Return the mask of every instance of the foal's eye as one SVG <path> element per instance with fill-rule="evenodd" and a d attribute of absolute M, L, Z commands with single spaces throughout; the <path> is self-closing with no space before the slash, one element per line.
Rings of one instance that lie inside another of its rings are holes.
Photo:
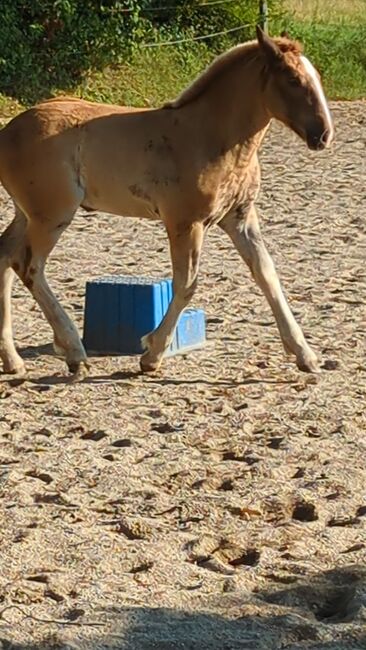
<path fill-rule="evenodd" d="M 298 88 L 301 87 L 301 80 L 296 77 L 289 77 L 288 82 L 290 86 L 294 88 Z"/>

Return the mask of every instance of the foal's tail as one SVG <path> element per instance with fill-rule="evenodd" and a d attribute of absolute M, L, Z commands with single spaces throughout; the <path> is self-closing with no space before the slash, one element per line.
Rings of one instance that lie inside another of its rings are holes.
<path fill-rule="evenodd" d="M 3 153 L 4 145 L 4 133 L 6 133 L 6 128 L 7 124 L 0 123 L 0 128 L 0 184 L 3 185 L 2 180 L 2 172 L 1 174 L 2 166 L 2 159 L 4 155 Z"/>
<path fill-rule="evenodd" d="M 11 122 L 1 125 L 0 130 L 0 183 L 6 190 L 5 183 L 6 169 L 8 165 L 12 166 L 12 158 L 14 161 L 14 155 L 16 152 L 18 144 L 15 136 L 12 143 L 12 137 L 9 137 L 9 126 L 13 121 L 12 119 Z"/>
<path fill-rule="evenodd" d="M 21 166 L 23 156 L 24 144 L 28 141 L 30 131 L 29 126 L 29 120 L 22 118 L 30 112 L 26 111 L 11 119 L 8 123 L 0 125 L 0 184 L 13 199 L 14 188 L 19 185 L 23 178 Z"/>

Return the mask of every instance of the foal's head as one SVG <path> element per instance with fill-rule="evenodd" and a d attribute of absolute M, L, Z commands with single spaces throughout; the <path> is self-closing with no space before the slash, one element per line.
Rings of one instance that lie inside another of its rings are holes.
<path fill-rule="evenodd" d="M 305 141 L 310 149 L 319 150 L 329 146 L 333 138 L 334 130 L 332 120 L 322 87 L 319 75 L 309 60 L 302 53 L 298 44 L 286 38 L 282 39 L 270 39 L 258 26 L 257 36 L 261 52 L 265 59 L 265 96 L 267 108 L 271 115 L 287 125 Z"/>

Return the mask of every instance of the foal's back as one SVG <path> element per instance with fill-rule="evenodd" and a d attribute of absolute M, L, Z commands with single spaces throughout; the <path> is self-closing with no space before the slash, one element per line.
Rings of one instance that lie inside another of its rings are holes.
<path fill-rule="evenodd" d="M 73 98 L 66 97 L 48 100 L 15 117 L 0 133 L 0 179 L 5 188 L 24 212 L 29 216 L 49 210 L 52 203 L 52 211 L 73 210 L 82 202 L 90 207 L 120 214 L 129 214 L 133 216 L 153 216 L 145 213 L 138 195 L 142 174 L 159 177 L 163 163 L 168 168 L 173 152 L 169 130 L 169 111 L 135 108 L 95 103 Z M 152 142 L 160 132 L 162 137 L 154 147 Z M 134 197 L 129 188 L 137 188 Z M 139 205 L 135 205 L 137 198 Z"/>

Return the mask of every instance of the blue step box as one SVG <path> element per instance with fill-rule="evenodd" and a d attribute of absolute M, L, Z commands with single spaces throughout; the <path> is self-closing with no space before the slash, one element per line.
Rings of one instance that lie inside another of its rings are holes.
<path fill-rule="evenodd" d="M 86 290 L 83 344 L 87 351 L 96 354 L 107 354 L 130 355 L 143 353 L 141 338 L 159 325 L 166 313 L 173 294 L 172 280 L 168 279 L 161 280 L 145 277 L 123 276 L 106 276 L 86 283 Z M 181 315 L 174 334 L 173 340 L 165 356 L 170 356 L 202 347 L 205 343 L 205 315 L 202 309 L 186 309 Z"/>

